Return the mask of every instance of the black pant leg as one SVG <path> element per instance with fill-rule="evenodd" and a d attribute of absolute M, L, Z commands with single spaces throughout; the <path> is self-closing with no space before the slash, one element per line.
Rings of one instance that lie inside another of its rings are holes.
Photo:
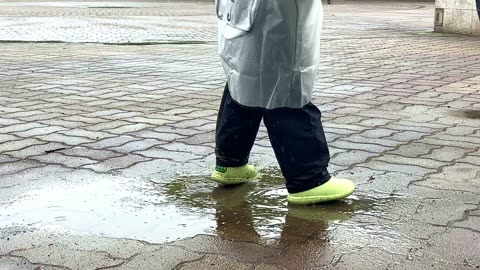
<path fill-rule="evenodd" d="M 314 105 L 310 103 L 299 109 L 283 108 L 268 110 L 264 113 L 264 121 L 269 133 L 270 140 L 283 174 L 286 180 L 287 190 L 291 193 L 295 193 L 305 191 L 316 187 L 328 181 L 330 178 L 327 168 L 330 160 L 330 156 L 321 120 L 321 111 Z"/>
<path fill-rule="evenodd" d="M 218 166 L 231 167 L 245 166 L 248 162 L 249 156 L 257 135 L 260 123 L 262 119 L 264 110 L 262 109 L 243 106 L 235 102 L 230 95 L 228 85 L 226 85 L 217 120 L 216 133 L 216 161 Z"/>

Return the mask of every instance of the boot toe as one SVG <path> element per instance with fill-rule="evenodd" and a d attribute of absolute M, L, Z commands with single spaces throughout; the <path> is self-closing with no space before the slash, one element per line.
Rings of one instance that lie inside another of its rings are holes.
<path fill-rule="evenodd" d="M 355 189 L 355 184 L 351 181 L 346 179 L 332 178 L 329 181 L 315 188 L 302 192 L 289 194 L 287 199 L 289 203 L 296 204 L 312 204 L 337 200 L 347 197 L 353 193 Z"/>

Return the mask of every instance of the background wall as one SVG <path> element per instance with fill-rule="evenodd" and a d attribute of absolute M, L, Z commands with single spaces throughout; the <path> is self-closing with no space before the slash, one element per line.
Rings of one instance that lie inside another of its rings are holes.
<path fill-rule="evenodd" d="M 480 0 L 436 0 L 436 13 L 437 19 L 440 15 L 440 21 L 442 10 L 443 12 L 443 24 L 441 24 L 436 20 L 435 32 L 454 33 L 472 35 L 480 35 Z"/>

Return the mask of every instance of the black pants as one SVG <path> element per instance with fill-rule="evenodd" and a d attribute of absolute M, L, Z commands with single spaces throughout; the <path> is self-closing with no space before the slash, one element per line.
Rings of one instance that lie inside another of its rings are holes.
<path fill-rule="evenodd" d="M 216 159 L 217 165 L 227 167 L 235 167 L 242 166 L 248 163 L 250 152 L 254 144 L 262 118 L 267 128 L 270 140 L 279 164 L 286 181 L 287 190 L 291 193 L 306 191 L 327 182 L 330 178 L 327 168 L 330 158 L 328 147 L 321 121 L 321 112 L 316 106 L 310 103 L 299 109 L 281 108 L 269 110 L 261 108 L 246 107 L 239 104 L 231 98 L 228 87 L 226 85 L 219 111 L 216 130 Z"/>

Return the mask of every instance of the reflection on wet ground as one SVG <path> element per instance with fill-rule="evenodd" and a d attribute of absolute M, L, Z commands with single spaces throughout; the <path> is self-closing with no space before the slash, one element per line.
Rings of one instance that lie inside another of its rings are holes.
<path fill-rule="evenodd" d="M 78 181 L 45 186 L 16 198 L 9 203 L 0 206 L 0 226 L 4 228 L 18 226 L 84 234 L 98 234 L 110 237 L 139 239 L 157 243 L 163 243 L 194 236 L 200 234 L 210 234 L 217 235 L 226 240 L 244 241 L 262 244 L 273 244 L 288 245 L 312 240 L 328 242 L 332 231 L 340 224 L 352 228 L 357 232 L 368 231 L 371 224 L 363 223 L 361 216 L 380 215 L 382 207 L 388 200 L 357 195 L 343 201 L 313 206 L 287 206 L 286 193 L 282 176 L 277 169 L 266 169 L 258 181 L 248 184 L 229 187 L 219 186 L 203 175 L 184 177 L 159 183 L 144 179 L 130 179 L 112 176 L 101 178 L 93 178 L 88 181 Z M 376 227 L 374 231 L 379 232 L 381 228 Z"/>
<path fill-rule="evenodd" d="M 266 170 L 257 182 L 243 185 L 229 186 L 221 186 L 205 181 L 205 177 L 179 179 L 165 185 L 166 192 L 179 208 L 198 213 L 209 214 L 213 209 L 215 216 L 215 223 L 216 232 L 219 236 L 228 240 L 245 241 L 259 243 L 279 242 L 283 244 L 300 238 L 309 237 L 315 234 L 327 234 L 328 230 L 333 228 L 335 223 L 342 222 L 349 222 L 353 215 L 365 212 L 371 212 L 383 203 L 369 198 L 353 197 L 344 201 L 340 201 L 327 204 L 308 206 L 288 206 L 286 199 L 287 192 L 284 187 L 284 181 L 277 170 Z"/>

